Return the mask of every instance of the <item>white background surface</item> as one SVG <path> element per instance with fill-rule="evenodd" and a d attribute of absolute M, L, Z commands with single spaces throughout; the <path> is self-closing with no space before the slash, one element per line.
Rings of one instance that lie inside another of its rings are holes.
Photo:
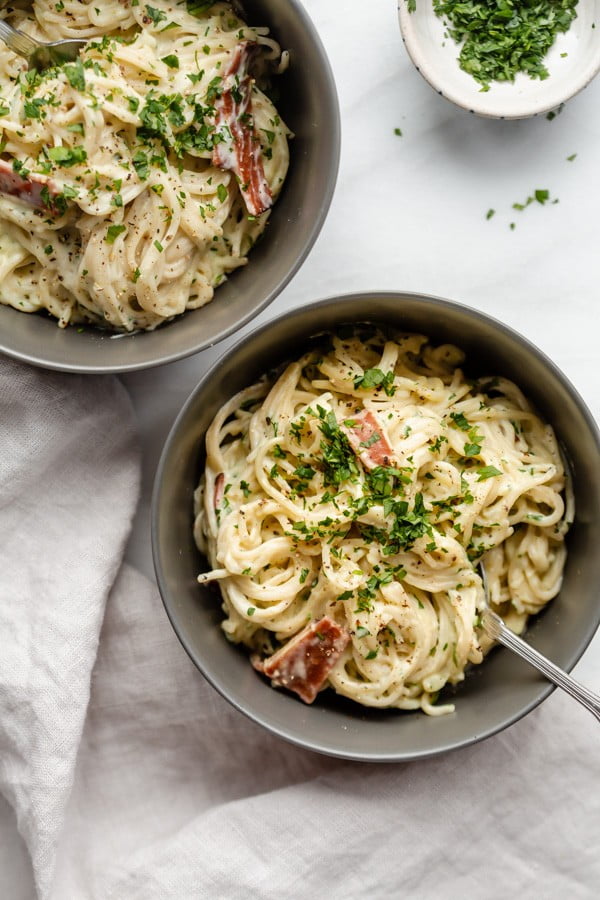
<path fill-rule="evenodd" d="M 339 93 L 342 118 L 342 156 L 337 189 L 326 224 L 307 262 L 281 296 L 247 330 L 285 310 L 318 298 L 358 290 L 412 290 L 458 300 L 501 319 L 534 342 L 558 364 L 579 390 L 597 420 L 600 416 L 600 376 L 598 372 L 598 215 L 600 194 L 597 165 L 600 136 L 600 79 L 568 104 L 552 122 L 542 118 L 519 122 L 488 121 L 471 116 L 438 97 L 414 70 L 404 50 L 398 30 L 395 0 L 304 0 L 329 54 Z M 144 460 L 143 493 L 126 557 L 139 570 L 153 578 L 149 533 L 151 488 L 160 450 L 176 414 L 204 371 L 237 339 L 233 337 L 207 352 L 179 363 L 121 378 L 133 398 L 142 437 Z M 0 836 L 0 900 L 30 900 L 33 891 L 25 849 L 13 828 L 3 827 Z M 459 861 L 450 859 L 437 844 L 433 855 L 423 855 L 431 884 L 443 885 L 451 863 L 455 878 L 436 896 L 459 897 Z M 409 811 L 413 821 L 433 819 L 434 806 L 425 778 L 434 768 L 411 766 L 409 781 L 423 793 L 421 807 L 417 797 Z M 600 640 L 598 635 L 574 672 L 597 690 L 592 678 L 598 671 Z M 557 881 L 555 894 L 546 878 L 543 896 L 593 897 L 592 887 Z M 544 721 L 531 716 L 527 731 L 520 723 L 522 748 L 546 742 Z M 513 202 L 522 202 L 536 189 L 548 189 L 559 204 L 531 205 L 521 213 L 512 209 Z M 381 859 L 382 882 L 367 885 L 370 898 L 390 897 L 385 859 Z M 289 757 L 300 771 L 311 766 L 311 757 L 289 748 Z M 522 878 L 536 870 L 535 854 L 542 852 L 532 831 L 528 867 Z M 598 843 L 598 822 L 590 821 L 579 831 Z M 502 738 L 492 745 L 501 761 L 513 746 Z M 344 781 L 331 776 L 331 787 L 343 797 Z M 356 792 L 346 812 L 351 817 L 362 800 Z M 420 897 L 418 874 L 413 872 L 411 897 Z M 481 897 L 502 897 L 491 881 Z M 11 812 L 0 798 L 0 818 L 7 823 Z M 464 755 L 453 754 L 451 768 L 458 773 Z M 371 767 L 363 767 L 365 784 L 375 784 Z M 585 804 L 567 815 L 586 820 Z M 524 897 L 536 897 L 535 882 L 519 893 Z M 588 726 L 584 711 L 572 722 Z M 520 837 L 516 830 L 503 836 L 508 841 Z M 489 222 L 484 216 L 491 207 L 497 212 Z M 532 798 L 546 796 L 534 785 Z M 597 757 L 597 746 L 590 742 L 590 756 Z M 563 821 L 563 810 L 554 810 L 558 822 Z M 347 766 L 338 772 L 352 774 L 353 768 Z M 569 774 L 557 773 L 557 784 Z"/>

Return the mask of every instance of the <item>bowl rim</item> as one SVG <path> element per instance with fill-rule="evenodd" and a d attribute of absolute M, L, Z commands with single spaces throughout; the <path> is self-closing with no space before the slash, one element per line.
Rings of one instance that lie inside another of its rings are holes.
<path fill-rule="evenodd" d="M 504 730 L 523 718 L 544 701 L 557 687 L 550 682 L 540 681 L 536 694 L 530 701 L 512 713 L 503 717 L 494 725 L 466 738 L 448 741 L 426 752 L 403 752 L 401 748 L 394 752 L 364 751 L 359 753 L 338 749 L 271 722 L 233 696 L 222 683 L 218 675 L 207 668 L 175 616 L 175 603 L 167 586 L 159 538 L 159 506 L 165 470 L 180 429 L 197 397 L 218 372 L 223 361 L 236 355 L 257 338 L 284 320 L 309 320 L 313 311 L 333 308 L 340 302 L 363 303 L 367 300 L 390 299 L 400 302 L 404 300 L 422 300 L 439 309 L 457 309 L 503 333 L 541 361 L 574 400 L 593 438 L 600 458 L 600 430 L 593 415 L 577 389 L 552 359 L 527 338 L 495 317 L 460 302 L 425 293 L 409 291 L 378 291 L 374 290 L 333 295 L 278 314 L 241 338 L 219 360 L 214 362 L 197 383 L 174 420 L 162 450 L 154 479 L 151 502 L 151 541 L 153 561 L 157 583 L 166 614 L 176 635 L 192 662 L 213 688 L 239 712 L 274 735 L 300 748 L 336 758 L 369 763 L 395 763 L 428 758 L 473 745 Z M 587 624 L 583 636 L 563 667 L 569 673 L 584 654 L 600 625 L 600 603 L 595 614 Z M 366 314 L 363 321 L 384 322 L 384 317 Z M 315 334 L 329 330 L 318 328 Z"/>
<path fill-rule="evenodd" d="M 421 49 L 420 43 L 416 38 L 415 21 L 413 15 L 408 9 L 407 0 L 397 0 L 397 11 L 402 40 L 409 57 L 417 71 L 437 94 L 464 110 L 484 118 L 500 120 L 517 120 L 530 118 L 542 115 L 556 109 L 586 88 L 600 71 L 600 41 L 596 52 L 593 65 L 586 67 L 578 78 L 574 80 L 575 87 L 560 99 L 552 102 L 532 102 L 530 107 L 514 113 L 509 111 L 499 113 L 486 104 L 486 92 L 477 94 L 477 99 L 466 102 L 460 92 L 452 89 L 448 90 L 433 75 L 429 58 Z"/>
<path fill-rule="evenodd" d="M 148 360 L 103 364 L 78 364 L 59 358 L 48 359 L 42 354 L 15 349 L 10 343 L 10 331 L 0 333 L 0 353 L 24 363 L 55 371 L 82 374 L 122 374 L 154 368 L 183 359 L 216 345 L 242 328 L 255 318 L 276 299 L 297 273 L 308 257 L 319 235 L 327 217 L 337 184 L 341 154 L 341 114 L 336 82 L 329 57 L 315 25 L 300 0 L 286 0 L 314 46 L 322 68 L 323 91 L 330 109 L 328 121 L 328 139 L 331 144 L 331 154 L 329 160 L 329 174 L 321 196 L 317 214 L 313 218 L 302 247 L 293 264 L 265 295 L 263 299 L 231 324 L 222 327 L 208 339 L 203 339 L 202 327 L 196 328 L 196 338 L 184 347 Z M 85 330 L 89 328 L 95 338 L 105 340 L 117 338 L 143 338 L 146 332 L 130 334 L 100 330 L 91 325 L 82 325 Z M 180 318 L 201 310 L 187 310 L 170 322 L 166 322 L 155 331 L 165 327 L 175 327 Z M 3 303 L 16 314 L 21 312 Z M 274 203 L 273 212 L 278 208 Z M 219 299 L 218 290 L 215 299 Z"/>

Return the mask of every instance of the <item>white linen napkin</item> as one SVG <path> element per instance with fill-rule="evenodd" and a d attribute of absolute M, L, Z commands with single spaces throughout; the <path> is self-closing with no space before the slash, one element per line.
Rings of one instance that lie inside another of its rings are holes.
<path fill-rule="evenodd" d="M 137 466 L 128 401 L 113 380 L 52 376 L 1 363 L 0 514 L 3 518 L 0 686 L 0 786 L 14 807 L 32 859 L 39 900 L 309 900 L 351 900 L 495 898 L 595 898 L 600 880 L 600 760 L 597 721 L 560 691 L 507 731 L 476 746 L 434 759 L 402 765 L 365 765 L 343 762 L 300 750 L 268 734 L 224 702 L 194 668 L 172 632 L 155 586 L 129 566 L 121 567 L 107 602 L 98 649 L 96 645 L 105 596 L 115 575 L 136 496 Z M 599 656 L 592 654 L 585 669 L 591 686 L 600 684 Z M 14 881 L 0 871 L 0 898 L 18 896 Z"/>
<path fill-rule="evenodd" d="M 115 378 L 53 374 L 4 359 L 0 360 L 0 789 L 15 809 L 19 828 L 30 852 L 39 896 L 50 896 L 57 843 L 63 827 L 89 696 L 90 679 L 107 597 L 119 568 L 139 492 L 139 464 L 132 410 L 128 396 Z"/>
<path fill-rule="evenodd" d="M 400 765 L 368 765 L 338 761 L 302 751 L 275 738 L 234 710 L 205 682 L 188 659 L 169 626 L 155 587 L 128 566 L 122 570 L 108 603 L 71 801 L 63 830 L 53 899 L 128 900 L 314 900 L 359 900 L 504 898 L 592 900 L 599 884 L 600 770 L 597 721 L 560 691 L 511 729 L 477 746 L 426 761 Z"/>

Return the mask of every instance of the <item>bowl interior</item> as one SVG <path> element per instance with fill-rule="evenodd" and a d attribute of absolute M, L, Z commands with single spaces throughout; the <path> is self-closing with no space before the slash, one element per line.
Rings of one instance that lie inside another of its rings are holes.
<path fill-rule="evenodd" d="M 274 207 L 265 233 L 250 255 L 248 265 L 236 271 L 217 290 L 211 303 L 151 332 L 128 335 L 113 335 L 91 327 L 59 329 L 54 319 L 41 314 L 27 315 L 0 304 L 0 351 L 33 364 L 67 371 L 90 372 L 125 372 L 173 361 L 214 344 L 250 320 L 275 298 L 303 262 L 319 232 L 329 207 L 337 175 L 340 139 L 339 114 L 336 91 L 328 61 L 316 30 L 298 0 L 244 0 L 244 10 L 248 22 L 269 25 L 272 34 L 290 54 L 290 67 L 278 80 L 276 106 L 295 136 L 290 146 L 290 168 L 282 193 Z"/>
<path fill-rule="evenodd" d="M 250 666 L 246 652 L 228 643 L 220 629 L 220 598 L 217 592 L 197 584 L 195 576 L 207 566 L 192 541 L 192 495 L 203 466 L 203 436 L 219 406 L 235 392 L 262 375 L 270 366 L 300 356 L 303 339 L 344 322 L 370 320 L 391 328 L 425 333 L 438 341 L 453 341 L 467 352 L 470 372 L 506 375 L 516 381 L 556 429 L 573 470 L 576 498 L 576 522 L 569 535 L 569 553 L 562 592 L 530 626 L 527 638 L 534 646 L 565 669 L 572 667 L 591 639 L 600 619 L 600 607 L 596 595 L 600 572 L 600 484 L 596 476 L 600 459 L 600 440 L 595 424 L 580 398 L 554 365 L 530 344 L 498 322 L 468 308 L 433 298 L 400 294 L 364 294 L 328 300 L 278 318 L 237 345 L 199 384 L 177 419 L 164 450 L 156 480 L 153 502 L 153 552 L 159 585 L 169 617 L 188 654 L 212 684 L 237 708 L 281 737 L 310 749 L 342 757 L 374 761 L 395 761 L 430 755 L 474 742 L 509 725 L 537 705 L 553 688 L 507 649 L 497 649 L 456 688 L 456 713 L 432 719 L 420 713 L 364 709 L 325 690 L 310 708 L 286 693 L 273 690 Z"/>
<path fill-rule="evenodd" d="M 600 0 L 579 0 L 576 17 L 567 33 L 559 35 L 544 61 L 550 75 L 546 80 L 532 79 L 522 73 L 516 76 L 514 83 L 493 82 L 487 92 L 482 92 L 480 83 L 460 68 L 457 62 L 461 46 L 447 36 L 444 21 L 435 14 L 431 0 L 417 0 L 415 12 L 408 12 L 407 0 L 398 0 L 399 21 L 405 46 L 418 71 L 438 93 L 463 108 L 480 115 L 498 118 L 524 118 L 552 110 L 586 86 L 600 69 L 600 33 L 595 26 L 600 17 Z"/>

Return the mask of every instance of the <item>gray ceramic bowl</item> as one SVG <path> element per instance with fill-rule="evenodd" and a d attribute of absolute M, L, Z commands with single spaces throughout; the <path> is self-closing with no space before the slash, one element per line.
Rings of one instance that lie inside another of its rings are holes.
<path fill-rule="evenodd" d="M 482 666 L 476 667 L 455 690 L 456 713 L 434 719 L 423 714 L 365 709 L 325 690 L 311 707 L 271 687 L 250 667 L 246 651 L 228 644 L 220 628 L 220 601 L 212 591 L 197 584 L 195 575 L 207 566 L 195 547 L 192 535 L 192 495 L 203 465 L 203 436 L 218 407 L 235 392 L 253 382 L 272 365 L 301 355 L 303 339 L 346 322 L 366 320 L 430 335 L 434 340 L 454 342 L 468 353 L 468 372 L 504 375 L 516 381 L 555 428 L 573 471 L 577 518 L 569 536 L 569 552 L 563 587 L 558 597 L 529 627 L 526 640 L 564 669 L 571 669 L 593 636 L 600 619 L 597 591 L 600 580 L 600 435 L 588 410 L 570 383 L 536 347 L 498 321 L 466 307 L 435 298 L 411 294 L 369 293 L 334 298 L 299 309 L 272 321 L 236 345 L 201 381 L 177 418 L 160 460 L 153 498 L 152 541 L 158 583 L 172 625 L 192 660 L 216 689 L 240 711 L 279 736 L 305 748 L 344 758 L 371 761 L 399 761 L 428 756 L 478 741 L 510 725 L 538 705 L 554 689 L 523 662 L 503 648 L 494 650 Z"/>
<path fill-rule="evenodd" d="M 28 315 L 0 305 L 0 352 L 32 364 L 63 371 L 97 373 L 133 371 L 177 360 L 216 343 L 252 319 L 277 296 L 304 261 L 320 230 L 331 202 L 338 169 L 340 141 L 339 111 L 334 81 L 326 55 L 316 31 L 299 0 L 243 0 L 247 20 L 255 24 L 268 24 L 279 43 L 290 51 L 290 67 L 279 81 L 281 96 L 277 103 L 282 116 L 296 136 L 290 146 L 290 169 L 281 195 L 273 210 L 266 233 L 251 253 L 248 265 L 237 271 L 216 291 L 214 300 L 203 308 L 190 312 L 153 332 L 115 337 L 92 327 L 80 332 L 77 328 L 59 329 L 55 320 L 40 314 Z"/>

